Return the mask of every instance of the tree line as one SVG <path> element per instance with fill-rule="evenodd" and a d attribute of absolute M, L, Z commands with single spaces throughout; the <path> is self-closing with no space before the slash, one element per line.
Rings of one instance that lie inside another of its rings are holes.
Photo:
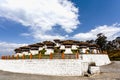
<path fill-rule="evenodd" d="M 97 38 L 94 40 L 88 40 L 85 42 L 97 44 L 100 48 L 102 51 L 109 51 L 116 50 L 120 50 L 120 37 L 115 37 L 117 38 L 111 41 L 108 41 L 106 36 L 102 33 L 98 33 L 100 34 L 97 34 Z"/>
<path fill-rule="evenodd" d="M 86 42 L 90 43 L 94 43 L 98 45 L 100 47 L 101 51 L 106 51 L 108 54 L 111 60 L 120 60 L 120 37 L 115 37 L 117 38 L 111 41 L 108 41 L 106 36 L 102 33 L 100 33 L 96 35 L 98 37 L 94 40 L 87 40 Z"/>

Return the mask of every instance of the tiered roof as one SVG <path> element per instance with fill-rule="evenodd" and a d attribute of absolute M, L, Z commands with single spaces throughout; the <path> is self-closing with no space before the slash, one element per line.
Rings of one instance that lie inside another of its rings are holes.
<path fill-rule="evenodd" d="M 60 42 L 62 43 L 60 44 L 67 45 L 73 45 L 74 43 L 74 41 L 72 40 L 65 40 Z"/>
<path fill-rule="evenodd" d="M 54 39 L 54 42 L 59 43 L 60 43 L 60 39 Z"/>
<path fill-rule="evenodd" d="M 44 41 L 43 44 L 47 46 L 55 46 L 55 43 L 51 41 Z"/>
<path fill-rule="evenodd" d="M 99 46 L 95 44 L 89 44 L 89 46 L 91 49 L 94 48 L 99 48 Z"/>
<path fill-rule="evenodd" d="M 29 51 L 30 47 L 28 46 L 25 46 L 17 48 L 13 51 L 20 53 L 24 51 Z"/>
<path fill-rule="evenodd" d="M 21 53 L 21 49 L 20 48 L 16 48 L 14 51 L 18 53 Z"/>

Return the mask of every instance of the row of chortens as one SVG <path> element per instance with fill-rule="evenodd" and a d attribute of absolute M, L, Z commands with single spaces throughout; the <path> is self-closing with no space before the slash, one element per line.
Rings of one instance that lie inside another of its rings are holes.
<path fill-rule="evenodd" d="M 86 42 L 71 40 L 62 40 L 56 39 L 52 41 L 45 41 L 33 44 L 27 46 L 23 46 L 15 49 L 14 52 L 15 50 L 15 55 L 17 55 L 22 56 L 23 54 L 28 55 L 32 54 L 33 55 L 39 54 L 42 50 L 45 50 L 45 54 L 44 52 L 45 55 L 50 55 L 50 53 L 57 53 L 61 54 L 59 53 L 64 52 L 64 54 L 72 54 L 77 51 L 78 52 L 81 54 L 87 53 L 85 54 L 90 53 L 88 54 L 92 53 L 96 54 L 100 53 L 100 49 L 98 45 L 94 44 L 91 44 Z M 57 49 L 57 51 L 54 50 Z"/>

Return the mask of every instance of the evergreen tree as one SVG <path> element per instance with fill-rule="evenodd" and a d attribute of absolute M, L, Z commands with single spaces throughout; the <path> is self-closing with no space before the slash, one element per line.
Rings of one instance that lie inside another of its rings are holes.
<path fill-rule="evenodd" d="M 103 52 L 104 49 L 105 51 L 106 49 L 107 37 L 102 33 L 98 33 L 100 34 L 97 34 L 97 39 L 95 41 L 98 46 L 99 44 L 99 46 Z"/>

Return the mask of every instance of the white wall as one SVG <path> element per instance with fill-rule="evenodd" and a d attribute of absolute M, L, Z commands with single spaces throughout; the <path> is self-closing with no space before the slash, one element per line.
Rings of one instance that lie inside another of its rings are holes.
<path fill-rule="evenodd" d="M 96 49 L 90 49 L 90 53 L 96 54 L 100 52 Z"/>
<path fill-rule="evenodd" d="M 22 52 L 22 56 L 23 54 L 28 55 L 29 55 L 29 52 Z"/>
<path fill-rule="evenodd" d="M 90 63 L 91 62 L 95 62 L 96 66 L 100 66 L 108 64 L 112 63 L 111 62 L 108 56 L 109 55 L 103 54 L 81 54 L 80 53 L 79 58 L 82 58 L 83 61 L 86 61 Z"/>
<path fill-rule="evenodd" d="M 52 60 L 48 59 L 43 59 L 37 60 L 39 59 L 36 59 L 32 60 L 0 60 L 0 70 L 8 71 L 12 72 L 25 73 L 34 74 L 49 75 L 65 76 L 80 76 L 84 75 L 85 71 L 86 73 L 88 69 L 88 63 L 86 62 L 84 62 L 78 59 L 56 59 Z"/>
<path fill-rule="evenodd" d="M 50 53 L 54 53 L 54 49 L 44 49 L 46 50 L 45 55 L 50 55 Z"/>
<path fill-rule="evenodd" d="M 44 49 L 43 48 L 43 47 L 39 47 L 39 51 Z"/>
<path fill-rule="evenodd" d="M 72 45 L 72 49 L 74 50 L 77 50 L 77 45 Z"/>
<path fill-rule="evenodd" d="M 65 48 L 64 44 L 63 46 L 62 44 L 60 47 L 60 50 L 64 50 Z"/>
<path fill-rule="evenodd" d="M 57 42 L 55 47 L 59 47 L 61 45 L 58 43 Z"/>
<path fill-rule="evenodd" d="M 32 55 L 38 54 L 39 51 L 37 50 L 30 50 L 30 53 L 32 53 Z"/>
<path fill-rule="evenodd" d="M 80 51 L 82 53 L 86 53 L 86 50 L 89 50 L 86 48 L 81 48 Z"/>
<path fill-rule="evenodd" d="M 100 67 L 96 66 L 90 66 L 89 68 L 90 74 L 99 74 L 100 72 Z"/>
<path fill-rule="evenodd" d="M 18 53 L 14 54 L 15 58 L 18 54 L 21 58 L 23 54 L 21 53 Z"/>
<path fill-rule="evenodd" d="M 72 48 L 65 48 L 65 52 L 63 53 L 68 54 L 73 54 L 73 53 L 71 49 Z"/>

